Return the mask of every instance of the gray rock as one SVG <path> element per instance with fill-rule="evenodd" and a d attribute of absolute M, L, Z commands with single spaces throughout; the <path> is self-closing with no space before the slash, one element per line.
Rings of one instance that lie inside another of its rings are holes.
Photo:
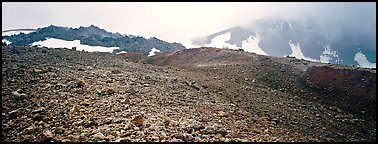
<path fill-rule="evenodd" d="M 183 134 L 183 137 L 184 141 L 192 141 L 193 136 L 190 134 Z"/>
<path fill-rule="evenodd" d="M 33 109 L 32 114 L 35 114 L 40 113 L 44 111 L 44 108 L 40 108 L 38 109 L 34 110 Z"/>
<path fill-rule="evenodd" d="M 185 142 L 181 139 L 178 139 L 174 138 L 173 137 L 172 142 Z"/>
<path fill-rule="evenodd" d="M 20 115 L 24 114 L 26 111 L 26 109 L 24 108 L 19 108 L 15 110 L 10 112 L 9 113 L 10 118 L 15 118 Z"/>
<path fill-rule="evenodd" d="M 55 129 L 55 133 L 59 134 L 63 134 L 66 130 L 62 127 L 58 127 Z"/>
<path fill-rule="evenodd" d="M 199 137 L 198 136 L 193 138 L 193 142 L 203 142 L 203 140 Z"/>
<path fill-rule="evenodd" d="M 98 142 L 99 141 L 103 141 L 106 137 L 100 132 L 97 133 L 93 135 L 92 134 L 92 139 L 91 140 Z"/>
<path fill-rule="evenodd" d="M 114 141 L 115 142 L 131 142 L 131 140 L 127 138 L 120 138 Z"/>
<path fill-rule="evenodd" d="M 214 126 L 207 126 L 209 127 L 205 127 L 203 130 L 204 134 L 215 134 L 216 133 L 215 129 L 216 130 Z"/>
<path fill-rule="evenodd" d="M 69 81 L 67 84 L 68 88 L 75 88 L 76 86 L 76 82 L 74 81 Z"/>

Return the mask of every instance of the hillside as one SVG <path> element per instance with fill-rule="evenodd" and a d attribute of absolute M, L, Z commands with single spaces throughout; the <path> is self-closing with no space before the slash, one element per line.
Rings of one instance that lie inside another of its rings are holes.
<path fill-rule="evenodd" d="M 163 52 L 168 51 L 180 50 L 185 48 L 184 46 L 178 43 L 170 43 L 159 39 L 154 37 L 147 39 L 139 36 L 135 37 L 134 36 L 130 37 L 126 35 L 124 36 L 118 33 L 112 33 L 93 25 L 86 27 L 73 28 L 65 27 L 51 25 L 43 28 L 39 28 L 33 32 L 26 34 L 22 33 L 17 35 L 3 36 L 2 39 L 11 42 L 10 46 L 20 46 L 31 45 L 35 42 L 42 41 L 51 38 L 59 39 L 68 41 L 79 40 L 81 44 L 92 46 L 115 47 L 119 47 L 119 49 L 114 50 L 113 53 L 124 51 L 129 52 L 138 52 L 146 54 L 146 55 L 154 48 L 158 49 Z"/>
<path fill-rule="evenodd" d="M 317 102 L 329 103 L 331 105 L 336 105 L 346 111 L 365 117 L 375 118 L 375 89 L 376 85 L 375 74 L 375 70 L 355 68 L 338 65 L 333 65 L 296 59 L 291 57 L 285 58 L 281 58 L 258 55 L 241 51 L 228 49 L 224 50 L 213 48 L 202 48 L 198 49 L 187 49 L 180 51 L 163 53 L 153 57 L 148 62 L 160 66 L 173 66 L 208 75 L 215 75 L 219 77 L 228 78 L 237 85 L 239 84 L 246 85 L 250 84 L 250 80 L 258 81 L 278 91 L 282 91 L 291 95 L 298 95 L 304 98 L 314 99 Z M 224 87 L 234 87 L 234 84 Z M 247 78 L 247 82 L 242 80 Z M 210 69 L 217 69 L 213 71 Z"/>
<path fill-rule="evenodd" d="M 120 141 L 124 142 L 145 141 L 179 141 L 210 142 L 223 141 L 227 142 L 262 141 L 376 141 L 376 99 L 375 95 L 376 81 L 375 69 L 362 69 L 304 61 L 292 58 L 282 58 L 263 56 L 236 50 L 210 48 L 186 49 L 178 51 L 161 53 L 151 57 L 138 53 L 115 54 L 95 52 L 91 53 L 59 48 L 55 49 L 28 47 L 7 47 L 2 47 L 2 125 L 2 141 L 15 141 L 19 142 L 38 141 Z"/>

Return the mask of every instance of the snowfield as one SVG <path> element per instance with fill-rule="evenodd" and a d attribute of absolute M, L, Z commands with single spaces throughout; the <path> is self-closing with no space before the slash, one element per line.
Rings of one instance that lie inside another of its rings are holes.
<path fill-rule="evenodd" d="M 2 42 L 4 42 L 8 45 L 12 43 L 11 42 L 5 39 L 2 39 Z"/>
<path fill-rule="evenodd" d="M 361 52 L 357 52 L 354 58 L 354 60 L 358 63 L 360 67 L 371 68 L 376 68 L 376 63 L 370 63 L 367 59 L 365 55 Z"/>
<path fill-rule="evenodd" d="M 233 45 L 226 42 L 229 41 L 231 36 L 231 33 L 229 32 L 215 37 L 212 39 L 210 44 L 204 45 L 206 47 L 226 48 L 233 49 L 242 49 L 245 51 L 258 54 L 261 55 L 267 55 L 258 45 L 260 41 L 259 35 L 255 36 L 257 37 L 251 36 L 242 42 L 242 46 L 240 47 L 239 47 L 235 44 Z M 202 47 L 200 46 L 195 46 L 198 47 Z"/>
<path fill-rule="evenodd" d="M 96 46 L 92 46 L 81 44 L 80 45 L 80 40 L 69 41 L 58 39 L 52 38 L 48 38 L 48 39 L 44 41 L 40 41 L 32 43 L 32 45 L 43 46 L 51 48 L 61 48 L 65 47 L 69 49 L 72 49 L 72 47 L 76 47 L 76 50 L 81 51 L 83 50 L 89 52 L 107 52 L 112 53 L 114 49 L 119 49 L 119 47 L 108 47 Z"/>
<path fill-rule="evenodd" d="M 320 62 L 325 63 L 329 63 L 330 61 L 331 59 L 332 61 L 332 57 L 335 58 L 336 58 L 336 62 L 338 62 L 338 55 L 336 51 L 332 51 L 329 45 L 325 45 L 327 46 L 323 46 L 324 50 L 321 56 L 320 57 Z"/>
<path fill-rule="evenodd" d="M 155 48 L 151 49 L 151 50 L 148 55 L 148 57 L 152 56 L 156 54 L 156 52 L 160 52 L 161 51 Z"/>
<path fill-rule="evenodd" d="M 290 40 L 289 42 L 290 48 L 291 46 L 292 54 L 290 55 L 288 55 L 294 57 L 298 59 L 302 59 L 315 62 L 320 62 L 317 60 L 305 57 L 300 48 L 300 47 L 299 43 L 295 44 Z"/>
<path fill-rule="evenodd" d="M 242 42 L 242 46 L 241 48 L 248 52 L 252 52 L 260 55 L 268 55 L 259 47 L 258 43 L 259 45 L 260 39 L 258 34 L 256 37 L 251 36 L 247 39 Z"/>
<path fill-rule="evenodd" d="M 231 45 L 231 44 L 225 42 L 228 41 L 231 37 L 231 33 L 229 32 L 224 34 L 214 37 L 213 39 L 212 39 L 210 44 L 206 45 L 206 47 L 210 47 L 225 48 L 234 49 L 238 49 L 238 47 L 237 47 L 235 43 L 235 45 Z"/>

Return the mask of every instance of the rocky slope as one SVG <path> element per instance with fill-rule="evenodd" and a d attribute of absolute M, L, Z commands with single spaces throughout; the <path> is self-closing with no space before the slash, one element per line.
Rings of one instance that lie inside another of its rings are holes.
<path fill-rule="evenodd" d="M 209 48 L 193 49 L 161 54 L 150 57 L 140 57 L 136 54 L 123 55 L 114 55 L 107 53 L 91 53 L 66 49 L 53 49 L 29 47 L 2 47 L 2 142 L 51 141 L 176 141 L 280 141 L 376 141 L 375 104 L 375 71 L 367 70 L 357 70 L 367 74 L 362 90 L 368 88 L 369 99 L 374 101 L 374 116 L 370 113 L 354 113 L 341 106 L 344 104 L 317 100 L 323 99 L 324 94 L 315 92 L 312 87 L 323 86 L 323 82 L 313 81 L 311 76 L 302 80 L 311 66 L 325 65 L 286 58 L 275 58 L 256 55 L 239 51 Z M 310 86 L 306 80 L 315 84 Z M 369 100 L 366 106 L 373 103 Z M 341 67 L 330 65 L 334 68 Z"/>
<path fill-rule="evenodd" d="M 152 57 L 148 62 L 161 66 L 175 67 L 180 69 L 174 73 L 187 77 L 191 77 L 197 81 L 203 83 L 212 89 L 220 90 L 225 98 L 237 105 L 248 111 L 256 117 L 268 116 L 272 119 L 277 119 L 281 121 L 279 125 L 287 127 L 285 129 L 296 131 L 321 141 L 351 141 L 356 135 L 361 136 L 365 139 L 374 139 L 375 132 L 374 128 L 369 130 L 367 127 L 375 127 L 376 114 L 376 76 L 375 70 L 367 69 L 363 69 L 305 61 L 292 58 L 281 58 L 264 56 L 240 51 L 211 48 L 203 48 L 199 49 L 188 49 L 181 51 L 165 53 Z M 356 121 L 361 121 L 362 123 L 356 125 Z"/>

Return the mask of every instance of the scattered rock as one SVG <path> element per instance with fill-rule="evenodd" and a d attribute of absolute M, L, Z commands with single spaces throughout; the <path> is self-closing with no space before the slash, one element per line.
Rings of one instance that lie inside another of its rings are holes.
<path fill-rule="evenodd" d="M 274 118 L 270 120 L 272 121 L 276 124 L 280 122 L 280 120 L 276 118 Z"/>
<path fill-rule="evenodd" d="M 223 138 L 223 135 L 221 134 L 216 134 L 215 137 L 216 138 L 218 139 Z"/>
<path fill-rule="evenodd" d="M 16 100 L 23 100 L 27 98 L 27 95 L 23 93 L 20 94 L 18 91 L 14 91 L 13 93 L 12 91 L 13 98 Z"/>
<path fill-rule="evenodd" d="M 114 74 L 118 74 L 122 72 L 121 71 L 117 69 L 115 70 L 110 71 Z"/>
<path fill-rule="evenodd" d="M 57 127 L 55 130 L 55 133 L 58 134 L 62 134 L 66 131 L 65 128 L 61 127 Z"/>
<path fill-rule="evenodd" d="M 335 111 L 339 111 L 339 109 L 335 106 L 329 106 L 331 107 L 327 107 L 328 110 Z"/>
<path fill-rule="evenodd" d="M 135 88 L 130 88 L 126 90 L 126 93 L 128 93 L 132 95 L 133 95 L 137 92 L 133 89 Z"/>
<path fill-rule="evenodd" d="M 76 82 L 78 87 L 84 87 L 85 83 L 83 80 L 77 80 Z"/>
<path fill-rule="evenodd" d="M 91 127 L 97 124 L 97 123 L 93 121 L 88 121 L 90 122 L 86 122 L 84 125 L 84 127 L 89 128 L 87 127 Z"/>
<path fill-rule="evenodd" d="M 68 88 L 73 88 L 77 86 L 78 85 L 77 82 L 73 81 L 69 81 L 67 84 Z"/>
<path fill-rule="evenodd" d="M 151 85 L 147 84 L 143 84 L 144 87 L 149 87 Z"/>
<path fill-rule="evenodd" d="M 217 132 L 218 133 L 223 135 L 224 136 L 228 134 L 227 130 L 224 128 L 219 128 Z"/>
<path fill-rule="evenodd" d="M 204 127 L 206 128 L 202 130 L 204 134 L 215 134 L 216 132 L 215 133 L 215 128 L 212 126 L 207 126 L 209 127 Z"/>
<path fill-rule="evenodd" d="M 102 92 L 102 94 L 109 95 L 111 95 L 115 93 L 116 91 L 112 88 L 105 88 Z"/>
<path fill-rule="evenodd" d="M 165 119 L 164 119 L 163 123 L 165 127 L 168 127 L 171 121 L 171 120 L 167 118 Z"/>
<path fill-rule="evenodd" d="M 226 112 L 222 111 L 218 111 L 218 116 L 223 117 L 228 117 L 228 114 Z"/>
<path fill-rule="evenodd" d="M 130 100 L 128 98 L 124 98 L 121 102 L 123 104 L 128 104 L 129 105 L 130 104 Z"/>
<path fill-rule="evenodd" d="M 113 79 L 110 78 L 105 81 L 107 83 L 113 83 Z"/>
<path fill-rule="evenodd" d="M 113 141 L 111 140 L 115 139 L 115 136 L 111 135 L 109 135 L 105 138 L 109 141 Z"/>
<path fill-rule="evenodd" d="M 193 137 L 191 134 L 183 134 L 183 140 L 186 141 L 192 141 Z"/>
<path fill-rule="evenodd" d="M 33 110 L 32 113 L 33 114 L 42 113 L 44 110 L 44 108 L 38 108 L 40 109 Z"/>
<path fill-rule="evenodd" d="M 36 121 L 41 121 L 44 117 L 45 116 L 38 113 L 34 115 L 32 119 Z"/>
<path fill-rule="evenodd" d="M 43 71 L 39 69 L 33 69 L 33 72 L 36 73 L 41 73 Z"/>
<path fill-rule="evenodd" d="M 226 138 L 222 137 L 220 138 L 219 139 L 220 142 L 225 142 Z"/>
<path fill-rule="evenodd" d="M 127 138 L 120 138 L 114 141 L 115 142 L 131 142 L 131 140 Z"/>
<path fill-rule="evenodd" d="M 10 118 L 15 118 L 25 113 L 26 111 L 26 109 L 24 108 L 19 108 L 15 110 L 10 112 L 9 113 Z"/>
<path fill-rule="evenodd" d="M 139 116 L 135 116 L 131 121 L 135 126 L 139 127 L 143 125 L 144 123 L 144 119 L 142 115 L 137 115 Z"/>
<path fill-rule="evenodd" d="M 97 142 L 99 142 L 105 140 L 106 137 L 100 132 L 97 133 L 93 135 L 92 136 L 91 140 Z"/>
<path fill-rule="evenodd" d="M 44 129 L 43 132 L 44 140 L 41 141 L 49 142 L 54 138 L 54 134 L 48 129 Z"/>
<path fill-rule="evenodd" d="M 88 101 L 84 101 L 80 103 L 81 105 L 86 106 L 90 106 L 92 104 Z"/>
<path fill-rule="evenodd" d="M 178 139 L 174 138 L 173 137 L 172 142 L 185 142 L 181 139 Z"/>

